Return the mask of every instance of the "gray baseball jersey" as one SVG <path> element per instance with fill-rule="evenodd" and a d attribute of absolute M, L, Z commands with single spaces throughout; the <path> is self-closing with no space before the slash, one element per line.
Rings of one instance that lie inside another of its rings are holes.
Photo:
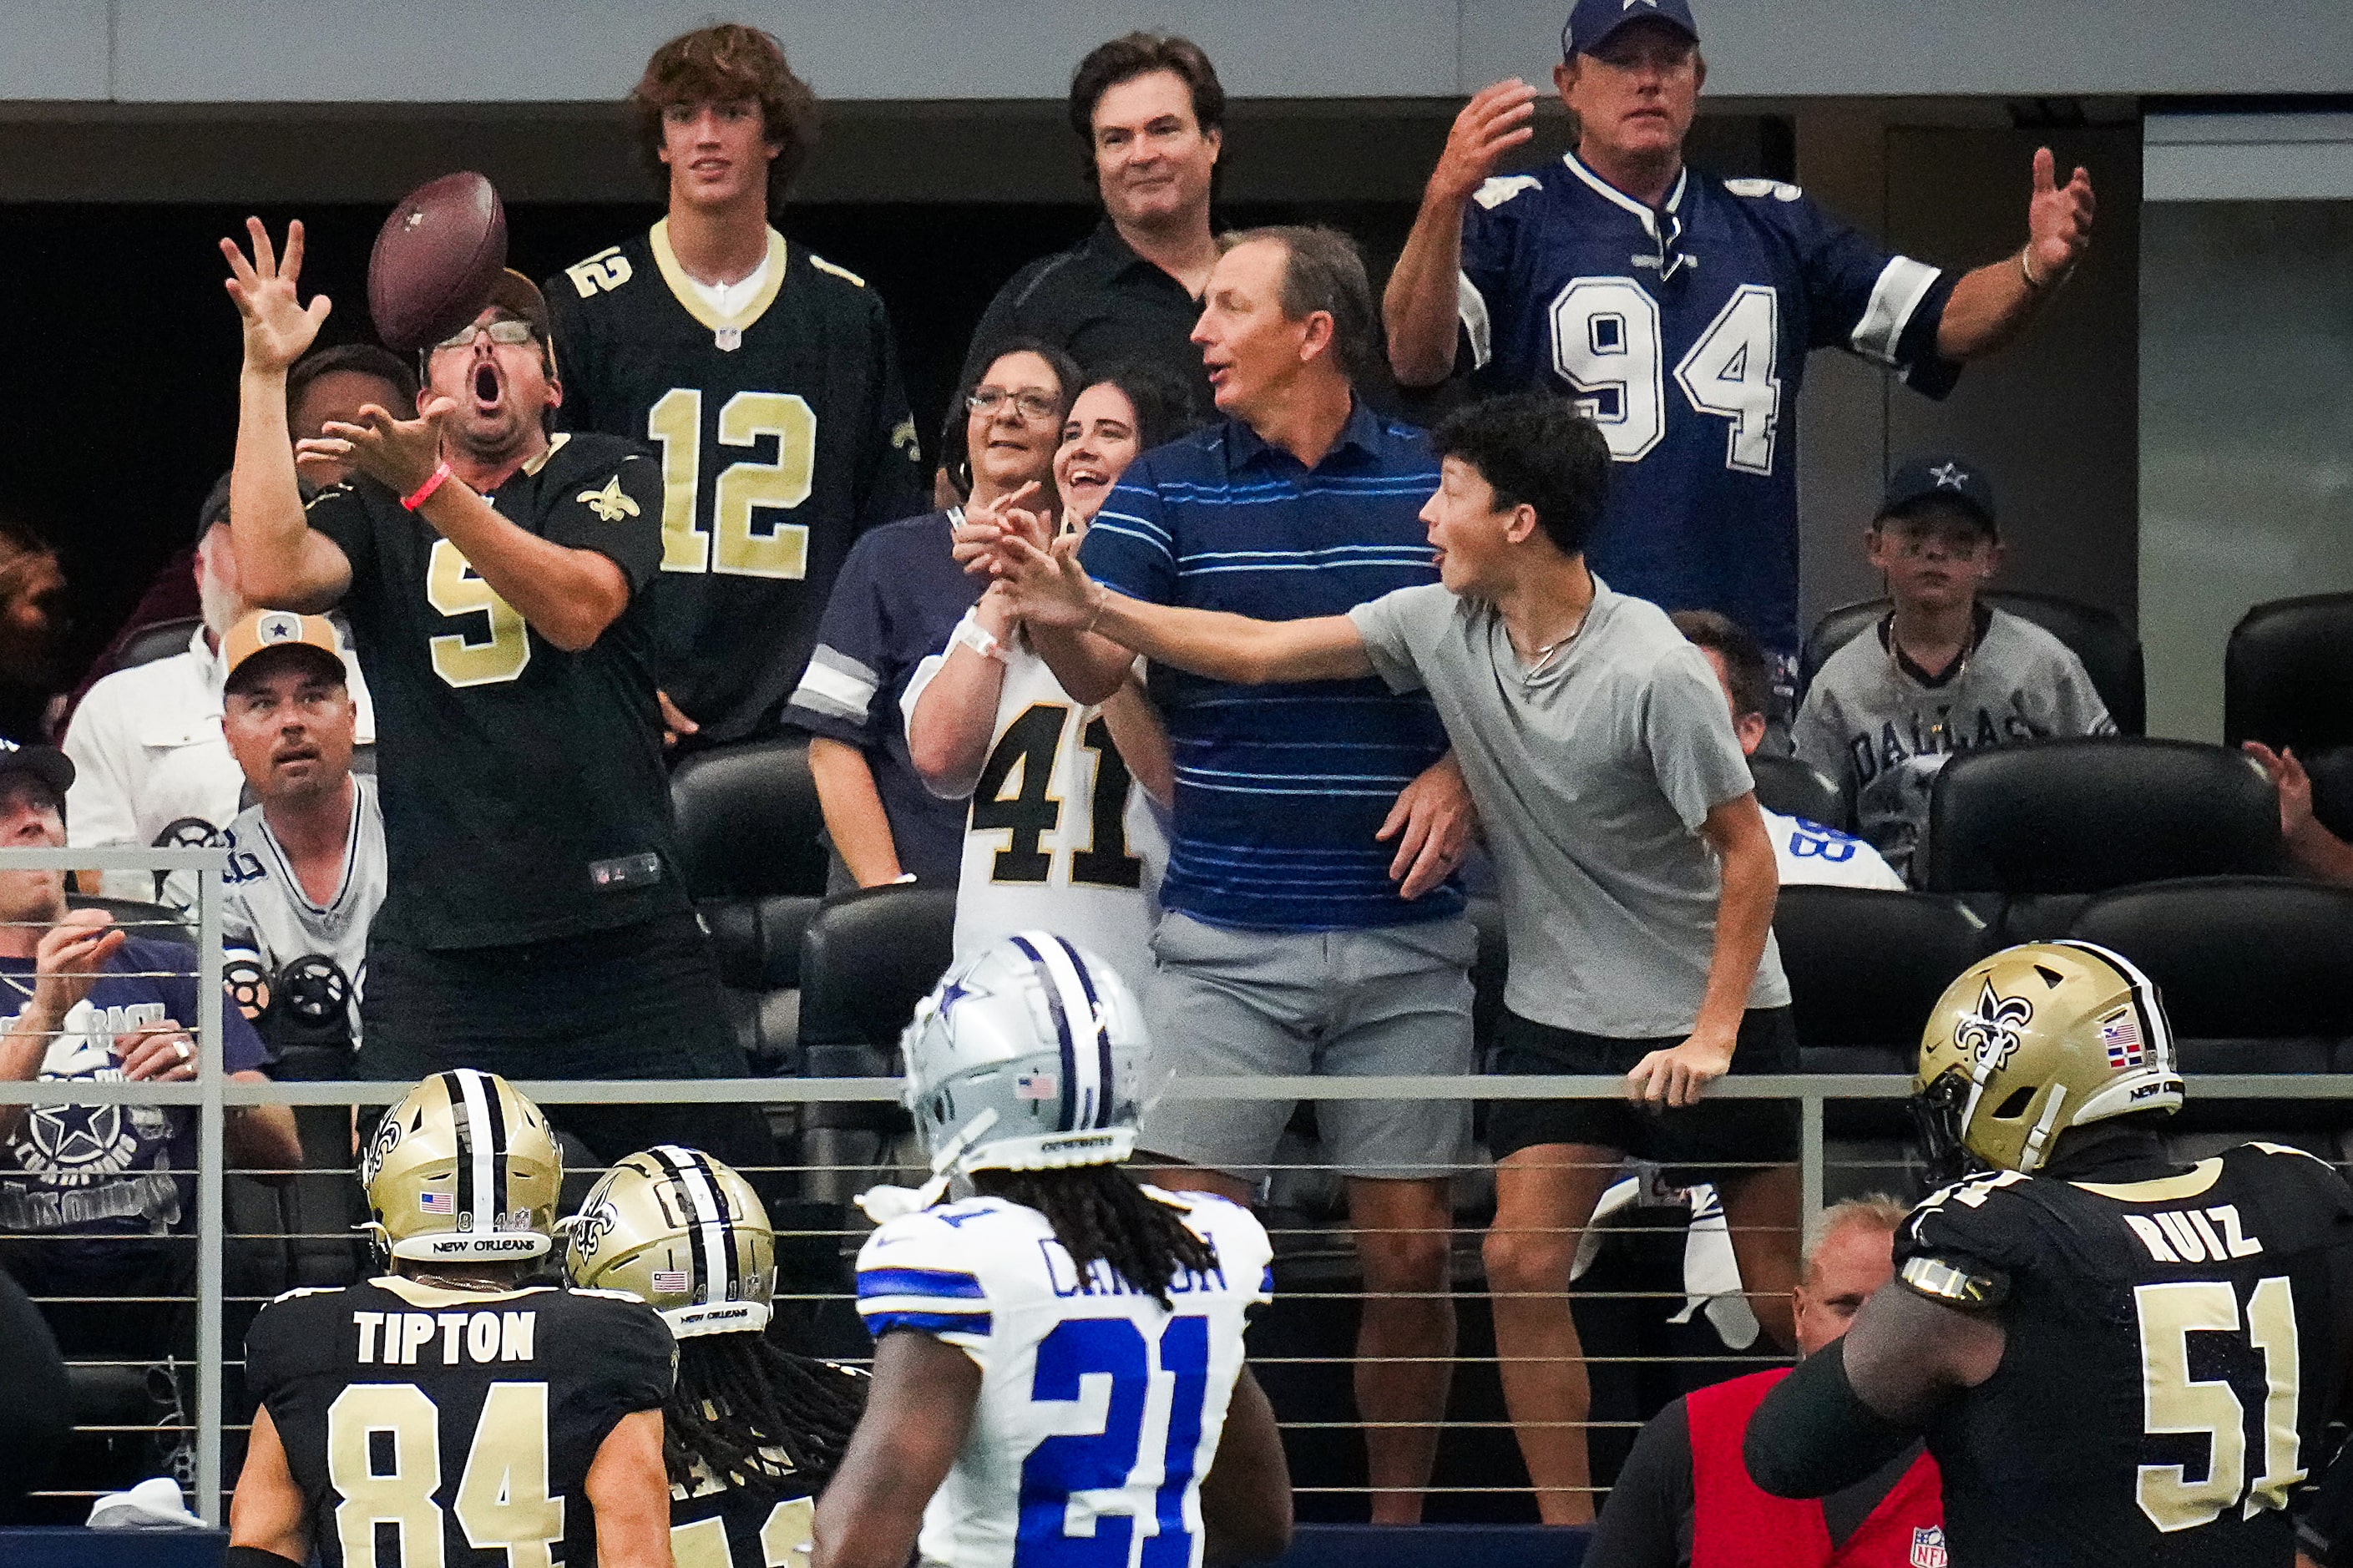
<path fill-rule="evenodd" d="M 1958 752 L 2045 738 L 2113 734 L 2115 725 L 2077 655 L 2044 628 L 2008 612 L 1985 608 L 1976 645 L 1941 679 L 1928 681 L 1889 647 L 1886 622 L 1852 638 L 1824 663 L 1808 691 L 1791 731 L 1797 754 L 1840 782 L 1853 805 L 1858 832 L 1907 877 L 1926 819 L 1930 787 L 1947 758 Z"/>
<path fill-rule="evenodd" d="M 257 805 L 238 815 L 229 827 L 223 917 L 224 949 L 232 967 L 242 955 L 259 964 L 264 973 L 259 994 L 231 979 L 232 992 L 258 1026 L 289 1007 L 308 1028 L 331 1029 L 339 1011 L 354 1043 L 359 1039 L 359 1008 L 370 925 L 386 893 L 387 864 L 382 816 L 374 777 L 354 774 L 355 795 L 340 883 L 327 903 L 313 902 Z"/>

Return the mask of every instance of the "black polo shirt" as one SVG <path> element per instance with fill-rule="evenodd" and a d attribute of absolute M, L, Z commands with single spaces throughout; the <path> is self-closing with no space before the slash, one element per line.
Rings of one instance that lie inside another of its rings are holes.
<path fill-rule="evenodd" d="M 1158 367 L 1194 387 L 1203 409 L 1211 405 L 1200 349 L 1188 341 L 1202 307 L 1176 278 L 1133 250 L 1106 218 L 1080 246 L 1028 263 L 999 289 L 975 331 L 959 384 L 974 385 L 1004 342 L 1028 336 L 1064 349 L 1090 376 L 1124 364 L 1143 363 Z"/>

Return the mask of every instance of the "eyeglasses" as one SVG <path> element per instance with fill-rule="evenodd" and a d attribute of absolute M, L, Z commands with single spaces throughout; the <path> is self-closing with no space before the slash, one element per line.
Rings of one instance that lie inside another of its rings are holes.
<path fill-rule="evenodd" d="M 526 321 L 512 318 L 501 318 L 487 323 L 470 323 L 456 333 L 434 345 L 434 352 L 470 347 L 478 333 L 487 332 L 493 344 L 502 346 L 520 346 L 535 341 L 536 333 L 532 324 Z"/>
<path fill-rule="evenodd" d="M 1025 421 L 1041 423 L 1059 418 L 1062 411 L 1058 400 L 1039 392 L 1029 391 L 1014 394 L 995 387 L 981 386 L 965 398 L 966 407 L 975 414 L 993 416 L 1009 401 Z"/>

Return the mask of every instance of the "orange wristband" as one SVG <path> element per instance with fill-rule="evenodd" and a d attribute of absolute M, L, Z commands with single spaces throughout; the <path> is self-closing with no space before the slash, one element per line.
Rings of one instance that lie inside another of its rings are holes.
<path fill-rule="evenodd" d="M 404 508 L 413 512 L 423 505 L 453 473 L 446 460 L 438 465 L 435 472 L 413 492 L 400 500 Z"/>

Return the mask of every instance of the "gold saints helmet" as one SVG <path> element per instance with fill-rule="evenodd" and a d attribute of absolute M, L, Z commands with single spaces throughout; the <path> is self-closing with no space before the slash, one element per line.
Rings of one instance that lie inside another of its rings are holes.
<path fill-rule="evenodd" d="M 615 1166 L 592 1190 L 578 1214 L 565 1221 L 567 1271 L 575 1286 L 622 1290 L 654 1307 L 678 1337 L 764 1330 L 769 1321 L 774 1288 L 774 1237 L 765 1207 L 748 1183 L 731 1167 L 695 1149 L 668 1143 L 629 1155 Z"/>
<path fill-rule="evenodd" d="M 361 1173 L 374 1217 L 368 1227 L 395 1258 L 426 1261 L 521 1260 L 539 1258 L 550 1251 L 563 1173 L 561 1152 L 541 1110 L 498 1075 L 460 1068 L 427 1077 L 385 1113 L 361 1153 Z"/>
<path fill-rule="evenodd" d="M 2048 1162 L 2066 1130 L 2132 1112 L 2178 1110 L 2183 1095 L 2170 1028 L 2152 983 L 2117 953 L 2088 943 L 2061 941 L 2012 946 L 1972 966 L 1948 986 L 1932 1011 L 1921 1043 L 1913 1104 L 1925 1155 L 1937 1184 L 1958 1179 L 1973 1166 L 2030 1173 Z"/>

